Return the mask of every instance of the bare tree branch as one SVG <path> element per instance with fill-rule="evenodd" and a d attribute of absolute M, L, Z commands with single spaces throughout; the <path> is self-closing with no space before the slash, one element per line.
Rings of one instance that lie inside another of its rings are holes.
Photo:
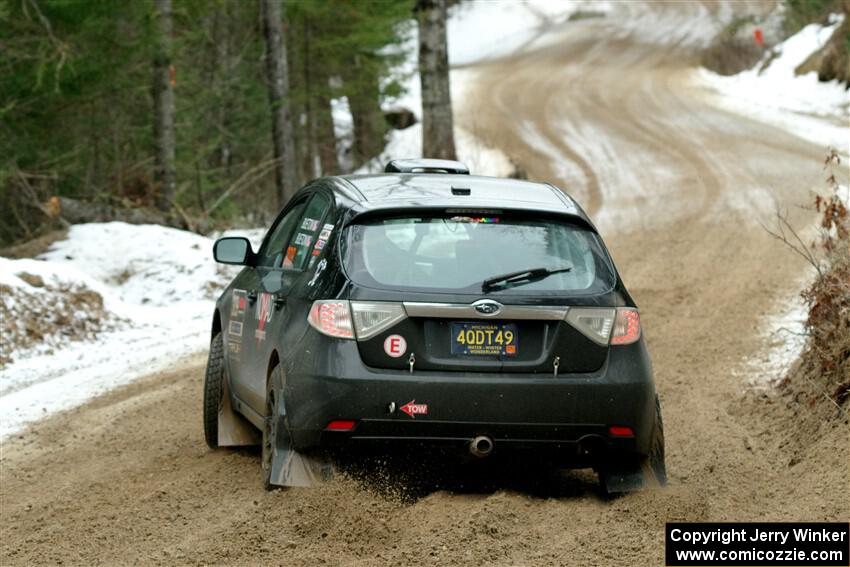
<path fill-rule="evenodd" d="M 776 216 L 777 222 L 777 230 L 775 231 L 769 228 L 764 224 L 760 222 L 761 227 L 772 237 L 783 243 L 800 256 L 816 270 L 819 276 L 823 275 L 820 263 L 814 255 L 814 253 L 806 246 L 804 242 L 788 220 L 787 213 L 783 213 L 777 204 Z M 793 237 L 789 238 L 788 233 Z"/>
<path fill-rule="evenodd" d="M 271 159 L 260 163 L 249 169 L 244 173 L 232 184 L 213 202 L 211 206 L 204 211 L 204 215 L 209 215 L 221 205 L 225 200 L 245 187 L 259 180 L 271 170 L 277 167 L 278 163 L 277 159 Z"/>

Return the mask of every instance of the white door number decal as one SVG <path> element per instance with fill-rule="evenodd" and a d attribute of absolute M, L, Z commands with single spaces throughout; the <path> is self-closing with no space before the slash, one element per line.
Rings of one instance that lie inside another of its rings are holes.
<path fill-rule="evenodd" d="M 405 339 L 401 335 L 395 334 L 387 337 L 384 342 L 384 349 L 387 355 L 391 357 L 396 358 L 403 356 L 407 349 L 407 344 Z"/>

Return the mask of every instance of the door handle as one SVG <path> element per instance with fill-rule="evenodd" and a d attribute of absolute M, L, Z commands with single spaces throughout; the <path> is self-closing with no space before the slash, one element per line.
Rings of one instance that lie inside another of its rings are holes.
<path fill-rule="evenodd" d="M 247 298 L 251 304 L 255 303 L 258 297 L 258 294 L 256 290 L 249 290 L 246 295 L 247 295 Z"/>
<path fill-rule="evenodd" d="M 285 296 L 280 294 L 276 294 L 274 297 L 274 304 L 276 309 L 280 309 L 281 308 L 285 305 L 287 300 Z"/>

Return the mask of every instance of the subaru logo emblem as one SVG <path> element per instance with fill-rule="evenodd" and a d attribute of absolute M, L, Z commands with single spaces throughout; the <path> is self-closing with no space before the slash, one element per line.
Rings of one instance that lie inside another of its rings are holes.
<path fill-rule="evenodd" d="M 499 303 L 495 301 L 487 299 L 483 299 L 472 303 L 472 308 L 478 313 L 485 316 L 494 316 L 500 313 L 503 306 Z"/>

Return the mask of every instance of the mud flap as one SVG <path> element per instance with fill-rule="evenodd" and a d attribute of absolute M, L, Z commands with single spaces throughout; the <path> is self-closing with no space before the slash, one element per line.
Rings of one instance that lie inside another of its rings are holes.
<path fill-rule="evenodd" d="M 269 484 L 278 486 L 295 487 L 310 487 L 331 479 L 334 470 L 332 461 L 326 457 L 310 454 L 292 449 L 288 432 L 285 425 L 285 414 L 281 407 L 281 414 L 277 424 L 277 430 L 274 443 Z"/>
<path fill-rule="evenodd" d="M 311 487 L 331 479 L 334 472 L 333 462 L 328 458 L 318 454 L 304 452 L 293 449 L 289 432 L 286 425 L 286 418 L 285 405 L 281 404 L 278 409 L 279 413 L 276 422 L 277 431 L 275 435 L 269 483 L 276 486 L 293 487 Z"/>
<path fill-rule="evenodd" d="M 294 450 L 277 448 L 272 460 L 271 483 L 278 486 L 297 487 L 311 487 L 331 479 L 334 471 L 333 463 L 328 459 L 314 455 L 310 455 Z"/>
<path fill-rule="evenodd" d="M 657 489 L 663 486 L 652 467 L 649 459 L 646 459 L 638 465 L 633 467 L 607 467 L 599 472 L 599 477 L 603 490 L 608 494 L 628 492 L 649 489 Z"/>
<path fill-rule="evenodd" d="M 261 445 L 261 433 L 241 415 L 233 410 L 229 388 L 229 380 L 225 378 L 222 382 L 222 399 L 218 414 L 218 447 Z"/>

